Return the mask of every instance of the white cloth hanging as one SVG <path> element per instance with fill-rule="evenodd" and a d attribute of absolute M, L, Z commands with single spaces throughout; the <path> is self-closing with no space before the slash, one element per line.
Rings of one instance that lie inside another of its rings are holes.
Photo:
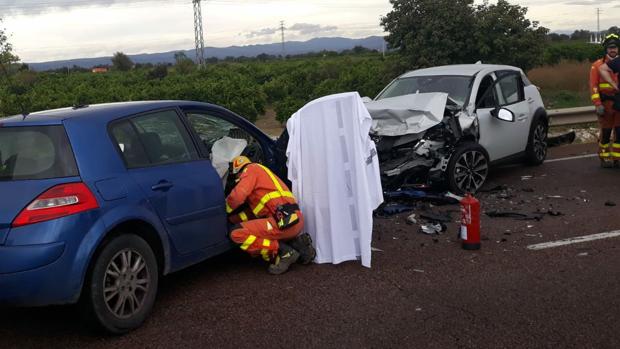
<path fill-rule="evenodd" d="M 305 229 L 312 237 L 317 249 L 316 263 L 338 263 L 349 260 L 354 260 L 361 256 L 362 266 L 371 267 L 372 213 L 383 200 L 378 161 L 375 145 L 369 135 L 372 120 L 358 93 L 351 92 L 323 97 L 307 104 L 292 116 L 287 123 L 289 138 L 287 150 L 288 177 L 292 183 L 292 191 L 298 200 L 305 219 Z"/>

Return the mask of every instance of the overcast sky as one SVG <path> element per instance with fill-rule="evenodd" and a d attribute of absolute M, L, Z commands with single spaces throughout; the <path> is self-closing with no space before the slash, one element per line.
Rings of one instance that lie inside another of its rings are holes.
<path fill-rule="evenodd" d="M 191 0 L 0 0 L 0 18 L 4 19 L 0 25 L 8 32 L 15 51 L 24 62 L 37 62 L 61 59 L 105 56 L 109 56 L 118 50 L 130 54 L 168 51 L 194 48 L 193 25 L 193 8 Z M 284 21 L 285 31 L 285 40 L 306 40 L 314 37 L 329 36 L 339 36 L 357 38 L 384 34 L 379 24 L 380 18 L 391 10 L 389 0 L 202 0 L 205 45 L 218 47 L 280 42 L 280 21 Z M 571 31 L 577 29 L 596 30 L 596 7 L 601 8 L 601 29 L 606 29 L 613 25 L 620 25 L 620 0 L 607 1 L 603 0 L 511 0 L 511 4 L 518 4 L 529 8 L 528 17 L 553 31 Z"/>

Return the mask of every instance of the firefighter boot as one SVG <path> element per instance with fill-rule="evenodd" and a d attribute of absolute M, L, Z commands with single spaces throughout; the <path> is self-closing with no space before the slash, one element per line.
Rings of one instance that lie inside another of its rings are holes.
<path fill-rule="evenodd" d="M 287 271 L 291 265 L 295 263 L 299 259 L 300 255 L 297 251 L 290 246 L 283 242 L 279 242 L 279 248 L 278 253 L 273 263 L 269 265 L 268 272 L 271 274 L 278 275 L 283 273 Z"/>
<path fill-rule="evenodd" d="M 308 264 L 313 261 L 316 256 L 316 251 L 312 243 L 312 239 L 308 233 L 303 233 L 298 236 L 294 239 L 288 242 L 290 245 L 292 247 L 300 253 L 300 257 L 298 263 L 304 264 Z"/>
<path fill-rule="evenodd" d="M 610 143 L 599 143 L 599 155 L 600 163 L 602 168 L 612 168 L 614 165 L 613 161 L 609 147 L 610 147 Z"/>

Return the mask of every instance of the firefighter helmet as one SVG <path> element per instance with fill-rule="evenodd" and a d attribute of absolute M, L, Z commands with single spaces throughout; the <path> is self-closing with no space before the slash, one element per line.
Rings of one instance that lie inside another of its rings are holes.
<path fill-rule="evenodd" d="M 603 45 L 606 49 L 607 48 L 612 45 L 615 45 L 616 47 L 620 46 L 620 37 L 618 34 L 612 33 L 613 34 L 609 34 L 604 38 Z"/>
<path fill-rule="evenodd" d="M 232 161 L 232 173 L 235 174 L 239 173 L 243 167 L 244 167 L 252 162 L 248 157 L 244 156 L 236 156 Z"/>

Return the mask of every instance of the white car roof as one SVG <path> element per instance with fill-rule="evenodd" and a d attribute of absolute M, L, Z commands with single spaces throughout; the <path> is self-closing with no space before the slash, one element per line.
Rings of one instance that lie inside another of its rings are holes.
<path fill-rule="evenodd" d="M 407 78 L 417 76 L 451 75 L 460 76 L 472 76 L 482 71 L 512 70 L 519 71 L 522 70 L 514 66 L 487 64 L 464 64 L 460 65 L 448 65 L 435 67 L 416 70 L 408 72 L 400 76 L 399 78 Z"/>

